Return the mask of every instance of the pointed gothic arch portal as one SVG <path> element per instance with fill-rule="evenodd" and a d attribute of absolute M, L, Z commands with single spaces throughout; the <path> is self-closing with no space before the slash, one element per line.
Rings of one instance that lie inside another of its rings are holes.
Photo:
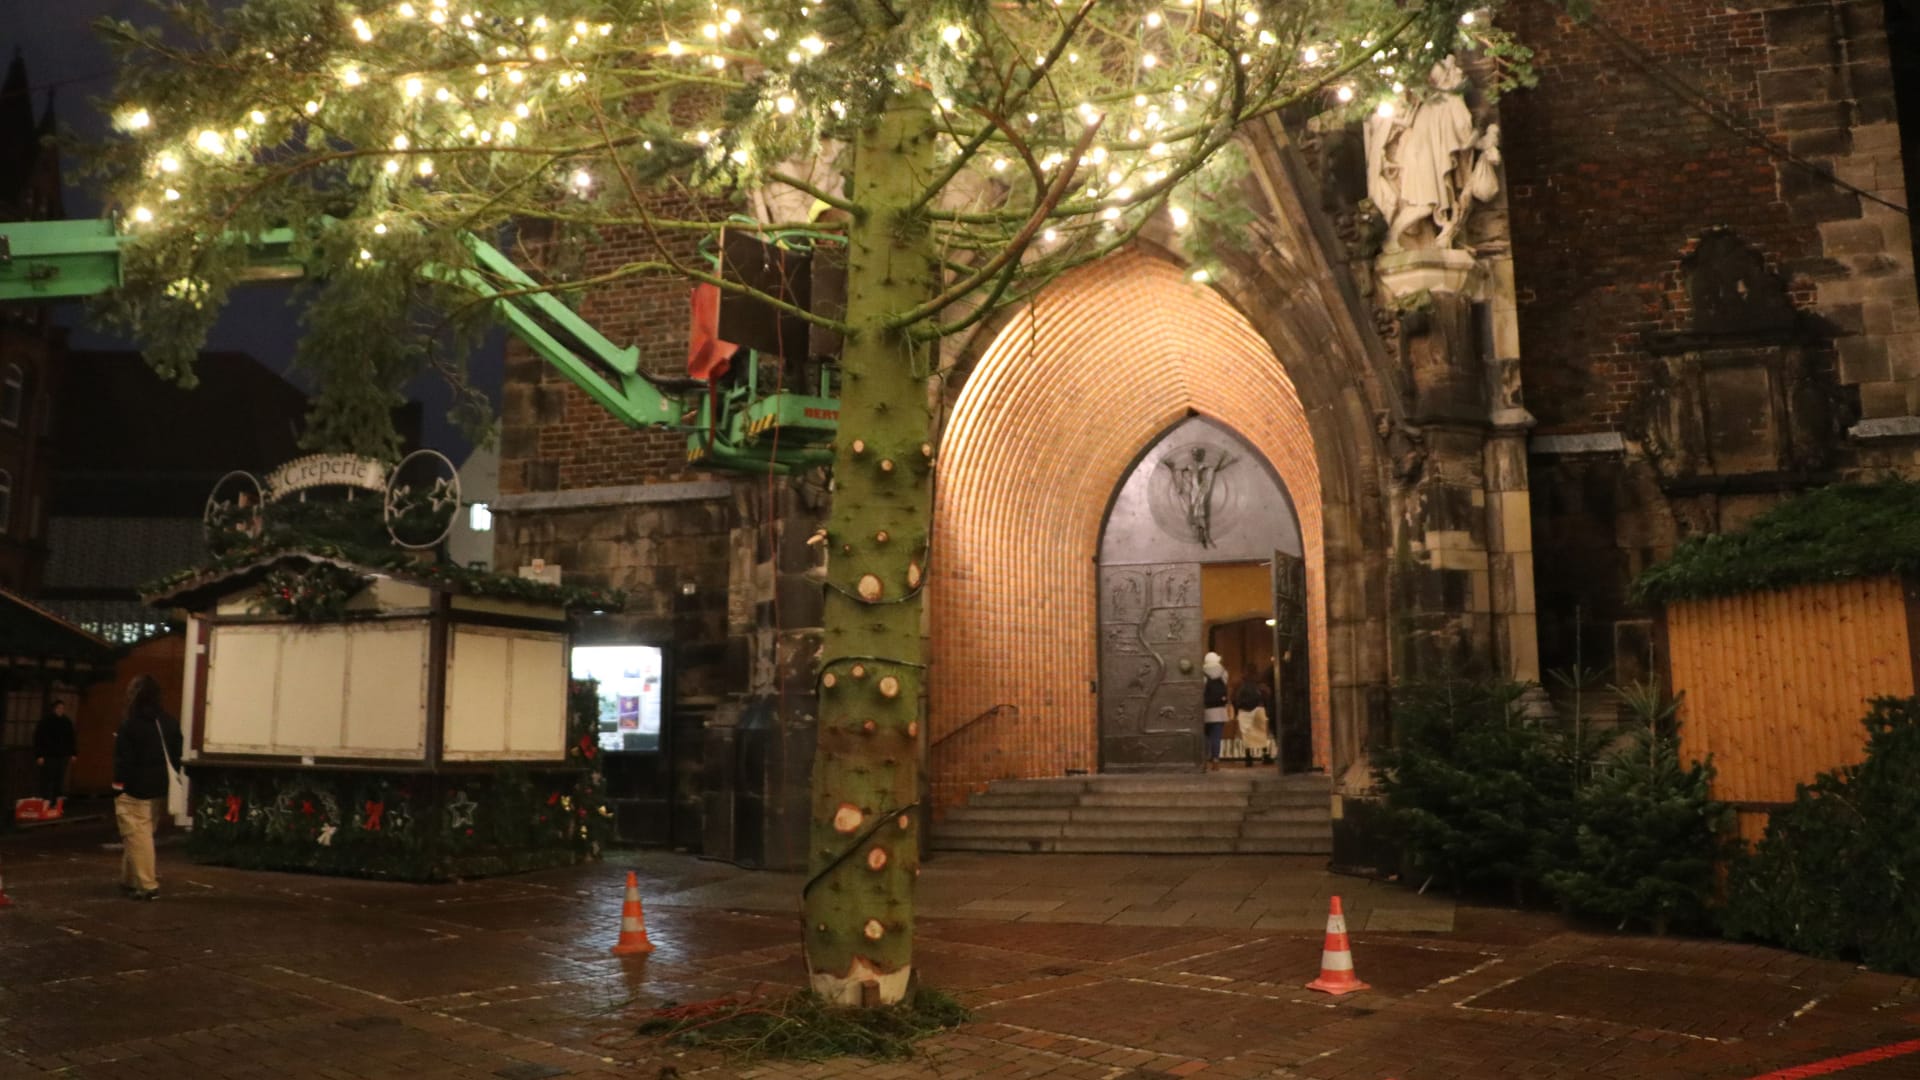
<path fill-rule="evenodd" d="M 1224 423 L 1196 414 L 1173 425 L 1150 442 L 1115 487 L 1101 531 L 1097 576 L 1099 623 L 1099 767 L 1104 771 L 1192 770 L 1204 767 L 1208 754 L 1201 721 L 1204 653 L 1220 652 L 1235 690 L 1250 676 L 1278 706 L 1266 709 L 1280 738 L 1250 738 L 1230 748 L 1279 766 L 1306 767 L 1311 757 L 1299 737 L 1308 735 L 1305 648 L 1298 648 L 1305 623 L 1303 535 L 1292 498 L 1278 472 L 1258 449 Z"/>

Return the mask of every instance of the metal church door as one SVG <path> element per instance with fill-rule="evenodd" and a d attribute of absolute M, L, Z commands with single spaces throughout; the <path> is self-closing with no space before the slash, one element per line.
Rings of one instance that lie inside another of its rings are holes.
<path fill-rule="evenodd" d="M 1298 560 L 1301 550 L 1299 527 L 1286 491 L 1264 458 L 1234 432 L 1206 418 L 1194 417 L 1180 422 L 1155 441 L 1123 478 L 1111 504 L 1101 541 L 1097 582 L 1100 622 L 1098 683 L 1100 760 L 1105 771 L 1195 770 L 1204 767 L 1205 743 L 1201 717 L 1208 618 L 1201 567 L 1212 562 L 1268 562 L 1277 550 Z M 1261 595 L 1253 601 L 1264 611 L 1269 598 Z"/>

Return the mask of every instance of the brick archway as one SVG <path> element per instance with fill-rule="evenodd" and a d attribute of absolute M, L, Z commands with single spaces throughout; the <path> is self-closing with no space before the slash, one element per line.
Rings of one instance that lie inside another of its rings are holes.
<path fill-rule="evenodd" d="M 952 805 L 991 779 L 1096 770 L 1096 603 L 1092 563 L 1111 494 L 1140 451 L 1185 415 L 1207 415 L 1236 431 L 1264 454 L 1295 499 L 1308 566 L 1308 618 L 1311 705 L 1316 761 L 1325 767 L 1329 750 L 1329 649 L 1320 468 L 1308 415 L 1287 371 L 1256 327 L 1216 291 L 1189 282 L 1180 268 L 1144 254 L 1106 258 L 1065 278 L 1002 327 L 972 368 L 945 427 L 936 497 L 930 690 L 931 786 L 935 806 Z M 1002 704 L 1017 707 L 945 739 L 977 717 Z"/>

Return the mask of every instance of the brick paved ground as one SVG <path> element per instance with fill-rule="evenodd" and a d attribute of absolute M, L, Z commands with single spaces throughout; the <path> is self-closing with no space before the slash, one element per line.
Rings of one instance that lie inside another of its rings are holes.
<path fill-rule="evenodd" d="M 631 1033 L 646 1008 L 733 993 L 775 992 L 804 980 L 796 949 L 791 880 L 663 854 L 627 857 L 602 866 L 439 888 L 195 868 L 166 853 L 161 901 L 142 905 L 117 897 L 111 855 L 82 828 L 0 840 L 11 909 L 0 910 L 0 1080 L 31 1077 L 240 1079 L 638 1077 L 726 1078 L 941 1077 L 1152 1078 L 1170 1076 L 1433 1080 L 1485 1077 L 1744 1078 L 1920 1036 L 1920 983 L 1748 946 L 1577 932 L 1546 916 L 1461 907 L 1268 859 L 971 857 L 933 862 L 922 882 L 927 908 L 952 914 L 923 921 L 918 963 L 928 982 L 955 991 L 975 1012 L 973 1023 L 929 1042 L 913 1063 L 742 1064 L 670 1052 Z M 1336 1000 L 1301 990 L 1317 969 L 1319 933 L 1257 926 L 1339 887 L 1370 913 L 1411 912 L 1450 931 L 1356 930 L 1358 970 L 1376 989 Z M 626 866 L 640 871 L 656 953 L 643 959 L 609 959 Z M 1920 1077 L 1920 1053 L 1832 1073 L 1846 1080 Z M 1113 916 L 1133 905 L 1157 906 L 1167 925 L 1134 925 Z"/>

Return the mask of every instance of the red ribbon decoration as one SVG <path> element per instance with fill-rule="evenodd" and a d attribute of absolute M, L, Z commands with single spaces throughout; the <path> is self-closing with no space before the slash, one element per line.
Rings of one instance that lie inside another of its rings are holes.
<path fill-rule="evenodd" d="M 230 823 L 237 823 L 239 819 L 242 805 L 241 797 L 229 794 L 226 798 L 226 809 L 224 820 Z"/>
<path fill-rule="evenodd" d="M 385 808 L 383 802 L 367 801 L 365 805 L 366 820 L 364 828 L 370 831 L 380 831 Z"/>

